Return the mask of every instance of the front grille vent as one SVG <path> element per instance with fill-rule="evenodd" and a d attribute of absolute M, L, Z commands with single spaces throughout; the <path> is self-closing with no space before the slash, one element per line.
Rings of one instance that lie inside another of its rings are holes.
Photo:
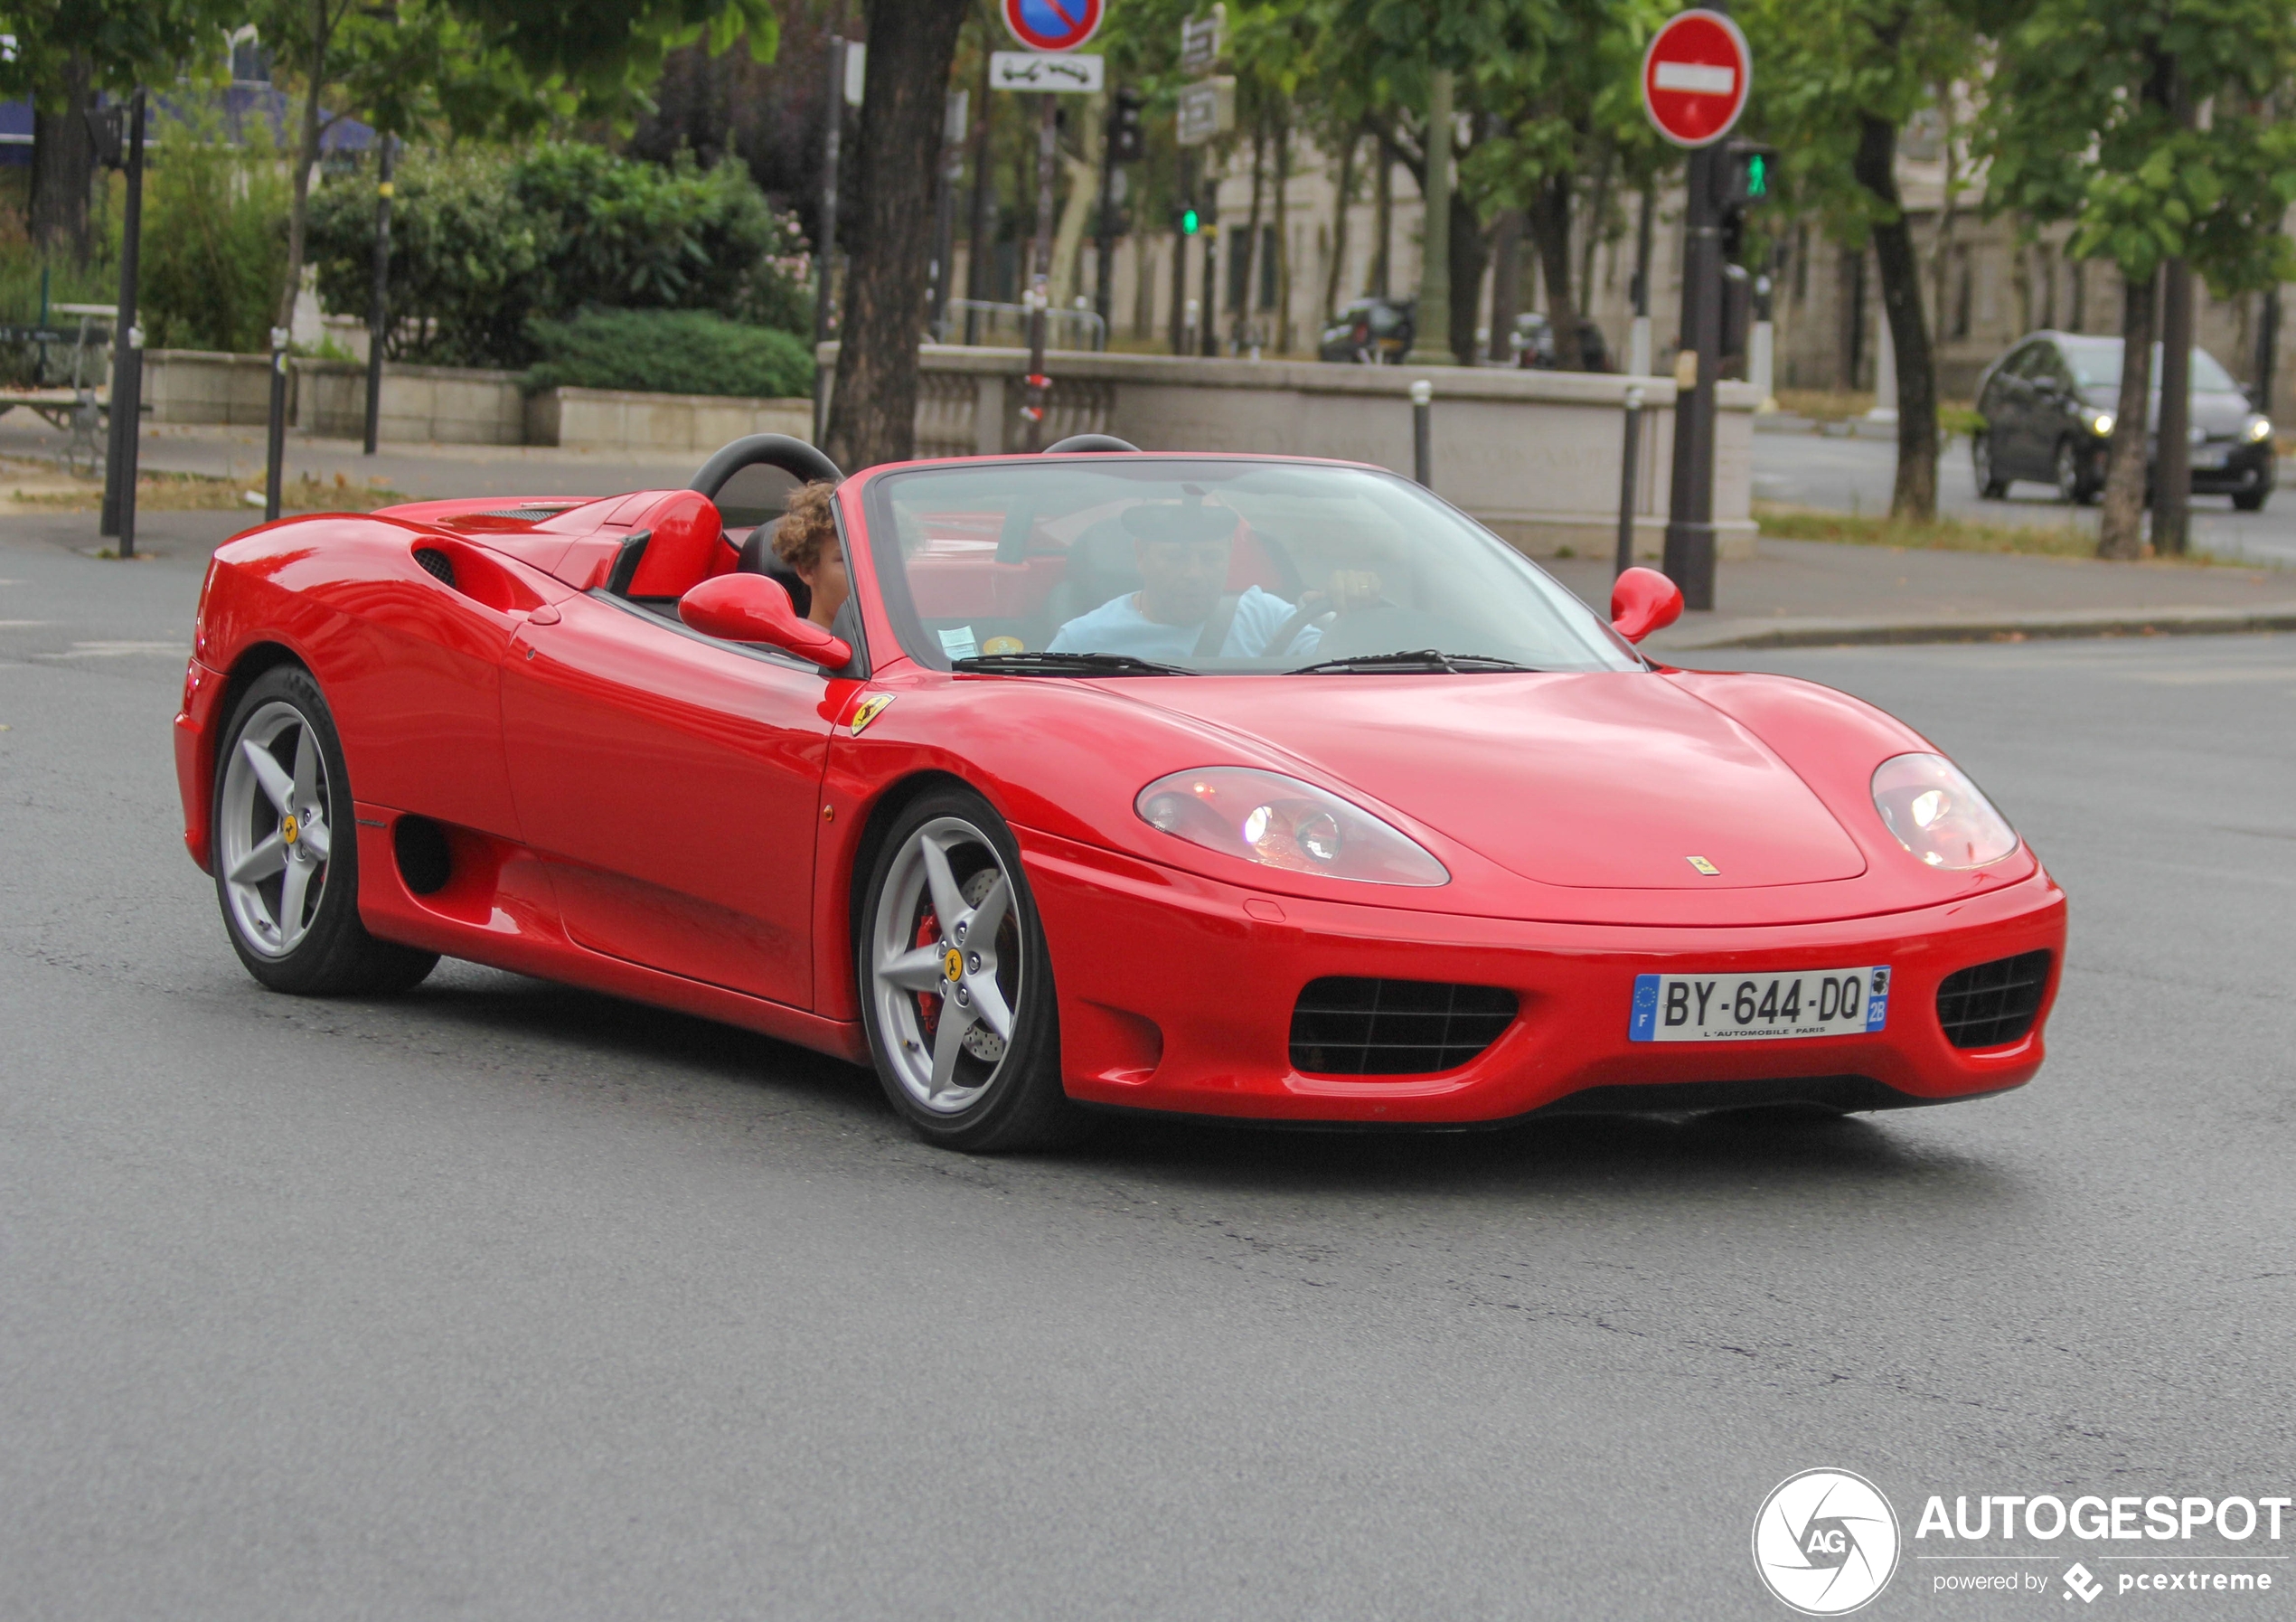
<path fill-rule="evenodd" d="M 1514 993 L 1497 987 L 1378 978 L 1325 977 L 1309 983 L 1296 1002 L 1290 1030 L 1290 1061 L 1303 1073 L 1339 1075 L 1404 1075 L 1438 1072 L 1465 1065 L 1490 1047 L 1515 1017 L 1519 1004 Z"/>
<path fill-rule="evenodd" d="M 563 504 L 527 505 L 485 512 L 475 515 L 480 517 L 532 522 L 540 522 L 555 516 L 577 504 Z"/>
<path fill-rule="evenodd" d="M 416 549 L 413 555 L 419 565 L 433 576 L 449 588 L 456 587 L 456 574 L 452 560 L 445 552 L 436 548 L 425 547 Z"/>
<path fill-rule="evenodd" d="M 1948 1041 L 1959 1050 L 1993 1047 L 2019 1041 L 2030 1031 L 2038 1012 L 2050 966 L 2050 953 L 2045 949 L 1974 966 L 1944 977 L 1937 995 L 1937 1014 Z"/>

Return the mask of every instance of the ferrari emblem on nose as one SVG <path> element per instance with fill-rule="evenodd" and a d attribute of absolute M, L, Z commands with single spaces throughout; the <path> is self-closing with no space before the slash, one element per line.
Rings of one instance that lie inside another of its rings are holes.
<path fill-rule="evenodd" d="M 952 945 L 946 948 L 943 955 L 942 967 L 946 979 L 953 984 L 961 978 L 964 966 L 964 956 L 959 948 Z"/>
<path fill-rule="evenodd" d="M 1721 870 L 1702 855 L 1689 855 L 1685 859 L 1698 872 L 1707 876 L 1718 876 Z"/>

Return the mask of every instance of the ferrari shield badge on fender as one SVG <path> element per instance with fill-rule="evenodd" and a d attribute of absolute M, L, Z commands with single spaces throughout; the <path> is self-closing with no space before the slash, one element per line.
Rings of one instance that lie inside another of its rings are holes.
<path fill-rule="evenodd" d="M 852 735 L 858 736 L 894 701 L 895 693 L 878 693 L 865 699 L 854 712 L 850 726 Z"/>
<path fill-rule="evenodd" d="M 1720 869 L 1703 856 L 1692 854 L 1685 857 L 1686 861 L 1698 872 L 1707 876 L 1719 876 Z M 855 730 L 859 730 L 857 722 Z"/>

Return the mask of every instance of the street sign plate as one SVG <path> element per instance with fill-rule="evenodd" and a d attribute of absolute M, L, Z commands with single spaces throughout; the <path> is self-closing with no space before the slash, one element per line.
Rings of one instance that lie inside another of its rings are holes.
<path fill-rule="evenodd" d="M 1098 92 L 1104 87 L 1104 58 L 1096 54 L 1057 54 L 1029 52 L 995 52 L 990 57 L 990 81 L 992 90 L 1064 93 Z"/>
<path fill-rule="evenodd" d="M 1076 50 L 1087 42 L 1097 30 L 1105 17 L 1105 0 L 1002 0 L 1002 10 L 1008 30 L 1018 42 L 1033 52 L 1063 52 Z"/>
<path fill-rule="evenodd" d="M 1180 66 L 1184 72 L 1198 74 L 1209 72 L 1216 63 L 1220 48 L 1224 7 L 1215 6 L 1211 14 L 1202 18 L 1188 17 L 1181 22 Z"/>
<path fill-rule="evenodd" d="M 1200 145 L 1234 127 L 1234 78 L 1220 77 L 1181 88 L 1177 101 L 1177 140 L 1181 146 Z"/>
<path fill-rule="evenodd" d="M 1665 138 L 1683 147 L 1700 147 L 1720 139 L 1735 126 L 1746 102 L 1751 79 L 1751 53 L 1744 33 L 1728 16 L 1702 8 L 1680 12 L 1656 33 L 1646 52 L 1642 79 L 1645 110 Z"/>

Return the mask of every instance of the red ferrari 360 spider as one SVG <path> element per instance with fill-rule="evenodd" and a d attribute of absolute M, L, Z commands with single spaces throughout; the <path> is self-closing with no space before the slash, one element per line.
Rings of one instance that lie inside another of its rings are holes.
<path fill-rule="evenodd" d="M 1418 486 L 1375 468 L 1324 461 L 1154 453 L 1096 439 L 1043 455 L 890 464 L 846 478 L 814 507 L 851 594 L 816 606 L 769 544 L 787 492 L 838 471 L 799 441 L 760 435 L 719 452 L 688 488 L 606 498 L 436 502 L 268 524 L 221 547 L 205 582 L 174 741 L 190 853 L 213 877 L 231 944 L 264 985 L 307 995 L 406 989 L 447 954 L 728 1021 L 875 1067 L 891 1103 L 928 1141 L 980 1151 L 1046 1141 L 1092 1105 L 1302 1123 L 1469 1125 L 1548 1111 L 1862 1110 L 1955 1100 L 2017 1087 L 2037 1070 L 2065 933 L 2063 893 L 1973 783 L 1915 731 L 1859 701 L 1802 681 L 1657 666 L 1633 644 L 1680 611 L 1680 593 L 1648 570 L 1622 577 L 1607 625 L 1511 548 Z"/>

